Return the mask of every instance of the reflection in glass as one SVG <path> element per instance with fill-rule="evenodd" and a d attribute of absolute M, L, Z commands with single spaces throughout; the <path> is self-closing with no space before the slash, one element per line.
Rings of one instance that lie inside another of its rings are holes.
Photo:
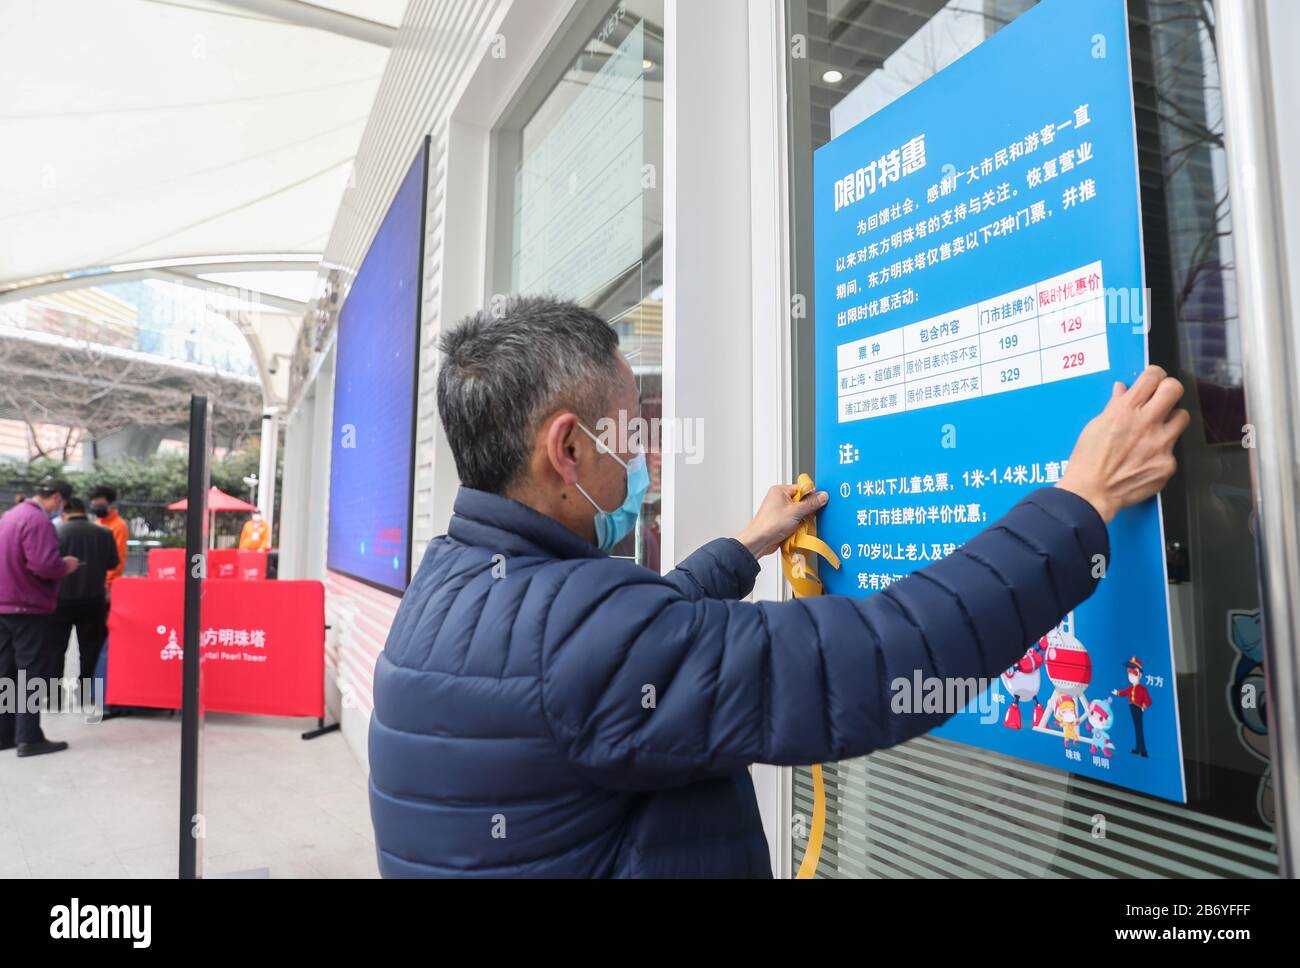
<path fill-rule="evenodd" d="M 509 269 L 511 292 L 552 294 L 578 301 L 609 321 L 618 333 L 621 349 L 633 370 L 641 396 L 641 413 L 625 415 L 631 435 L 641 426 L 657 426 L 662 414 L 662 263 L 663 27 L 663 0 L 625 0 L 606 10 L 559 80 L 520 129 L 513 167 L 513 201 Z M 646 455 L 651 484 L 637 529 L 613 552 L 659 570 L 661 495 L 661 453 L 646 439 Z"/>

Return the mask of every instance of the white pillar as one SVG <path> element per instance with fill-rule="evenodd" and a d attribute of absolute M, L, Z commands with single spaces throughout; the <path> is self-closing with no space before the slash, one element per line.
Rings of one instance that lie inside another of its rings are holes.
<path fill-rule="evenodd" d="M 753 517 L 752 457 L 753 416 L 750 225 L 748 6 L 745 0 L 667 0 L 665 12 L 664 178 L 664 355 L 663 418 L 668 427 L 694 425 L 700 454 L 663 454 L 664 507 L 661 568 L 668 571 L 707 540 L 738 533 Z"/>
<path fill-rule="evenodd" d="M 273 524 L 276 495 L 276 474 L 279 428 L 279 410 L 272 409 L 263 413 L 260 452 L 258 496 L 257 503 L 263 517 L 269 526 Z"/>
<path fill-rule="evenodd" d="M 789 480 L 787 260 L 784 251 L 785 186 L 784 85 L 780 6 L 739 0 L 667 0 L 665 13 L 664 178 L 664 417 L 666 426 L 698 421 L 703 425 L 701 454 L 665 454 L 663 464 L 664 520 L 661 566 L 666 571 L 707 540 L 736 533 L 747 524 L 768 486 Z M 790 876 L 790 770 L 758 764 L 751 770 L 775 876 Z M 756 583 L 753 598 L 777 600 L 784 595 L 778 559 L 769 556 Z"/>

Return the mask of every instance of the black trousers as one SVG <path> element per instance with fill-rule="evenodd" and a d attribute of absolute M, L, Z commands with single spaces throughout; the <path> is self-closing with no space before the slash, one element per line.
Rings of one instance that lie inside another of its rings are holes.
<path fill-rule="evenodd" d="M 66 653 L 72 628 L 76 628 L 79 646 L 80 683 L 93 678 L 100 653 L 106 640 L 108 607 L 105 597 L 74 600 L 59 600 L 56 610 L 50 617 L 47 652 L 50 664 L 49 676 L 62 677 L 66 660 Z M 51 701 L 61 706 L 63 693 Z"/>
<path fill-rule="evenodd" d="M 1144 710 L 1139 706 L 1134 704 L 1130 704 L 1130 710 L 1133 722 L 1135 734 L 1135 748 L 1138 754 L 1144 756 L 1148 755 L 1145 743 L 1143 718 Z"/>
<path fill-rule="evenodd" d="M 40 710 L 29 702 L 26 688 L 19 693 L 18 682 L 20 670 L 29 685 L 39 679 L 47 679 L 49 666 L 47 644 L 49 616 L 42 614 L 0 614 L 0 684 L 0 743 L 0 747 L 43 741 L 44 737 L 40 724 Z"/>

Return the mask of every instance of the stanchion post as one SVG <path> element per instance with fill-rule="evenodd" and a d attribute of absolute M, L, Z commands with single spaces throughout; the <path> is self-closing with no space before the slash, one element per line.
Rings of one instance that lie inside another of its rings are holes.
<path fill-rule="evenodd" d="M 201 599 L 207 570 L 209 463 L 211 448 L 211 407 L 207 396 L 195 395 L 191 397 L 189 448 L 183 638 L 184 653 L 181 704 L 182 718 L 180 775 L 179 876 L 182 880 L 202 877 L 202 842 L 204 831 L 202 812 L 202 733 L 203 727 L 201 641 Z"/>

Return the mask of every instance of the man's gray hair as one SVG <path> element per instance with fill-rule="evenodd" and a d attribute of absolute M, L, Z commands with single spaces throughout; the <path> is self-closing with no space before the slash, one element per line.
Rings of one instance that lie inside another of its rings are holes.
<path fill-rule="evenodd" d="M 518 297 L 470 316 L 443 335 L 439 345 L 443 357 L 437 380 L 437 399 L 441 419 L 463 486 L 500 495 L 524 474 L 533 450 L 536 431 L 541 422 L 559 410 L 572 410 L 592 428 L 614 402 L 618 387 L 618 336 L 598 315 L 573 303 L 538 296 Z"/>

